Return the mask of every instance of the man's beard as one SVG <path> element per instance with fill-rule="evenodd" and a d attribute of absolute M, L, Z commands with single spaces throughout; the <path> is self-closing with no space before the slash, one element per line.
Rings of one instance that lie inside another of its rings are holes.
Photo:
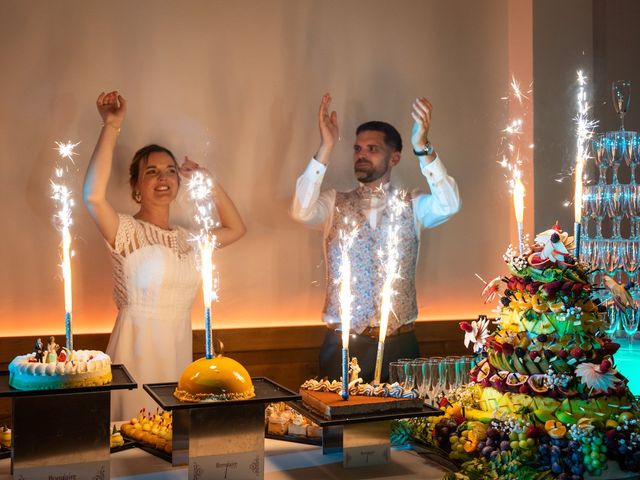
<path fill-rule="evenodd" d="M 364 183 L 371 183 L 379 179 L 387 173 L 389 166 L 389 159 L 386 159 L 379 169 L 375 169 L 372 163 L 367 160 L 359 159 L 354 165 L 354 172 L 356 177 L 359 182 Z M 359 166 L 359 162 L 363 162 Z"/>

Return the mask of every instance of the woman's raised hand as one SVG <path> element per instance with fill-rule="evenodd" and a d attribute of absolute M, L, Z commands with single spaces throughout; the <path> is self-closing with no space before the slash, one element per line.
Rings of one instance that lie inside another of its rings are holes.
<path fill-rule="evenodd" d="M 183 163 L 179 166 L 179 172 L 182 177 L 189 180 L 195 171 L 200 171 L 208 175 L 210 175 L 207 169 L 203 168 L 197 163 L 191 160 L 185 155 Z"/>
<path fill-rule="evenodd" d="M 104 125 L 109 125 L 119 129 L 121 126 L 126 113 L 126 101 L 116 90 L 108 93 L 101 92 L 96 102 L 98 111 L 103 121 Z"/>

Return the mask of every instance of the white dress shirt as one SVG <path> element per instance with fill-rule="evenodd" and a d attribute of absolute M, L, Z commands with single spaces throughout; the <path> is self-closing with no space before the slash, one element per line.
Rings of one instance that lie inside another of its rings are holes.
<path fill-rule="evenodd" d="M 448 175 L 442 161 L 437 157 L 430 163 L 419 157 L 421 171 L 425 177 L 431 190 L 431 194 L 417 194 L 412 200 L 416 228 L 417 232 L 424 228 L 431 228 L 441 224 L 460 209 L 460 199 L 457 185 L 454 179 Z M 305 171 L 298 179 L 291 214 L 294 219 L 309 226 L 327 231 L 330 225 L 334 208 L 336 191 L 332 189 L 321 192 L 321 186 L 327 167 L 323 164 L 312 158 Z M 363 213 L 367 218 L 371 226 L 375 229 L 385 204 L 384 198 L 372 197 L 363 204 Z M 381 188 L 388 190 L 389 182 Z"/>

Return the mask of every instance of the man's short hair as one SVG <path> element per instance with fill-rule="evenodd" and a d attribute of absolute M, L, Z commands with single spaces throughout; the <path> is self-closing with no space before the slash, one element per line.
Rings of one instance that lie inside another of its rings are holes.
<path fill-rule="evenodd" d="M 357 135 L 364 131 L 378 131 L 384 133 L 384 143 L 394 151 L 402 152 L 402 140 L 400 135 L 396 128 L 386 122 L 378 121 L 370 121 L 360 125 L 356 131 L 356 135 Z"/>

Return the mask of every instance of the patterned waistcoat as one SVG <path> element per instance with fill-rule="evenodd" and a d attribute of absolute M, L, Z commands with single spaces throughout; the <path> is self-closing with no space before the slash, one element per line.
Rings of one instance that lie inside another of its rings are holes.
<path fill-rule="evenodd" d="M 385 278 L 384 264 L 387 256 L 387 240 L 391 219 L 389 199 L 393 195 L 401 195 L 392 187 L 387 197 L 387 204 L 379 217 L 376 228 L 372 228 L 361 208 L 362 202 L 357 189 L 349 192 L 337 192 L 332 224 L 325 238 L 325 251 L 327 263 L 327 291 L 324 310 L 325 315 L 339 321 L 340 317 L 339 285 L 341 256 L 339 233 L 345 224 L 345 217 L 351 224 L 354 220 L 358 226 L 356 237 L 349 251 L 352 281 L 351 288 L 353 299 L 351 313 L 351 331 L 360 334 L 369 326 L 378 326 L 380 322 L 381 295 Z M 415 227 L 412 203 L 409 195 L 404 195 L 401 201 L 406 205 L 396 217 L 399 239 L 398 264 L 400 277 L 395 279 L 392 288 L 394 292 L 391 312 L 389 316 L 388 330 L 389 334 L 417 317 L 415 278 L 419 241 Z"/>

